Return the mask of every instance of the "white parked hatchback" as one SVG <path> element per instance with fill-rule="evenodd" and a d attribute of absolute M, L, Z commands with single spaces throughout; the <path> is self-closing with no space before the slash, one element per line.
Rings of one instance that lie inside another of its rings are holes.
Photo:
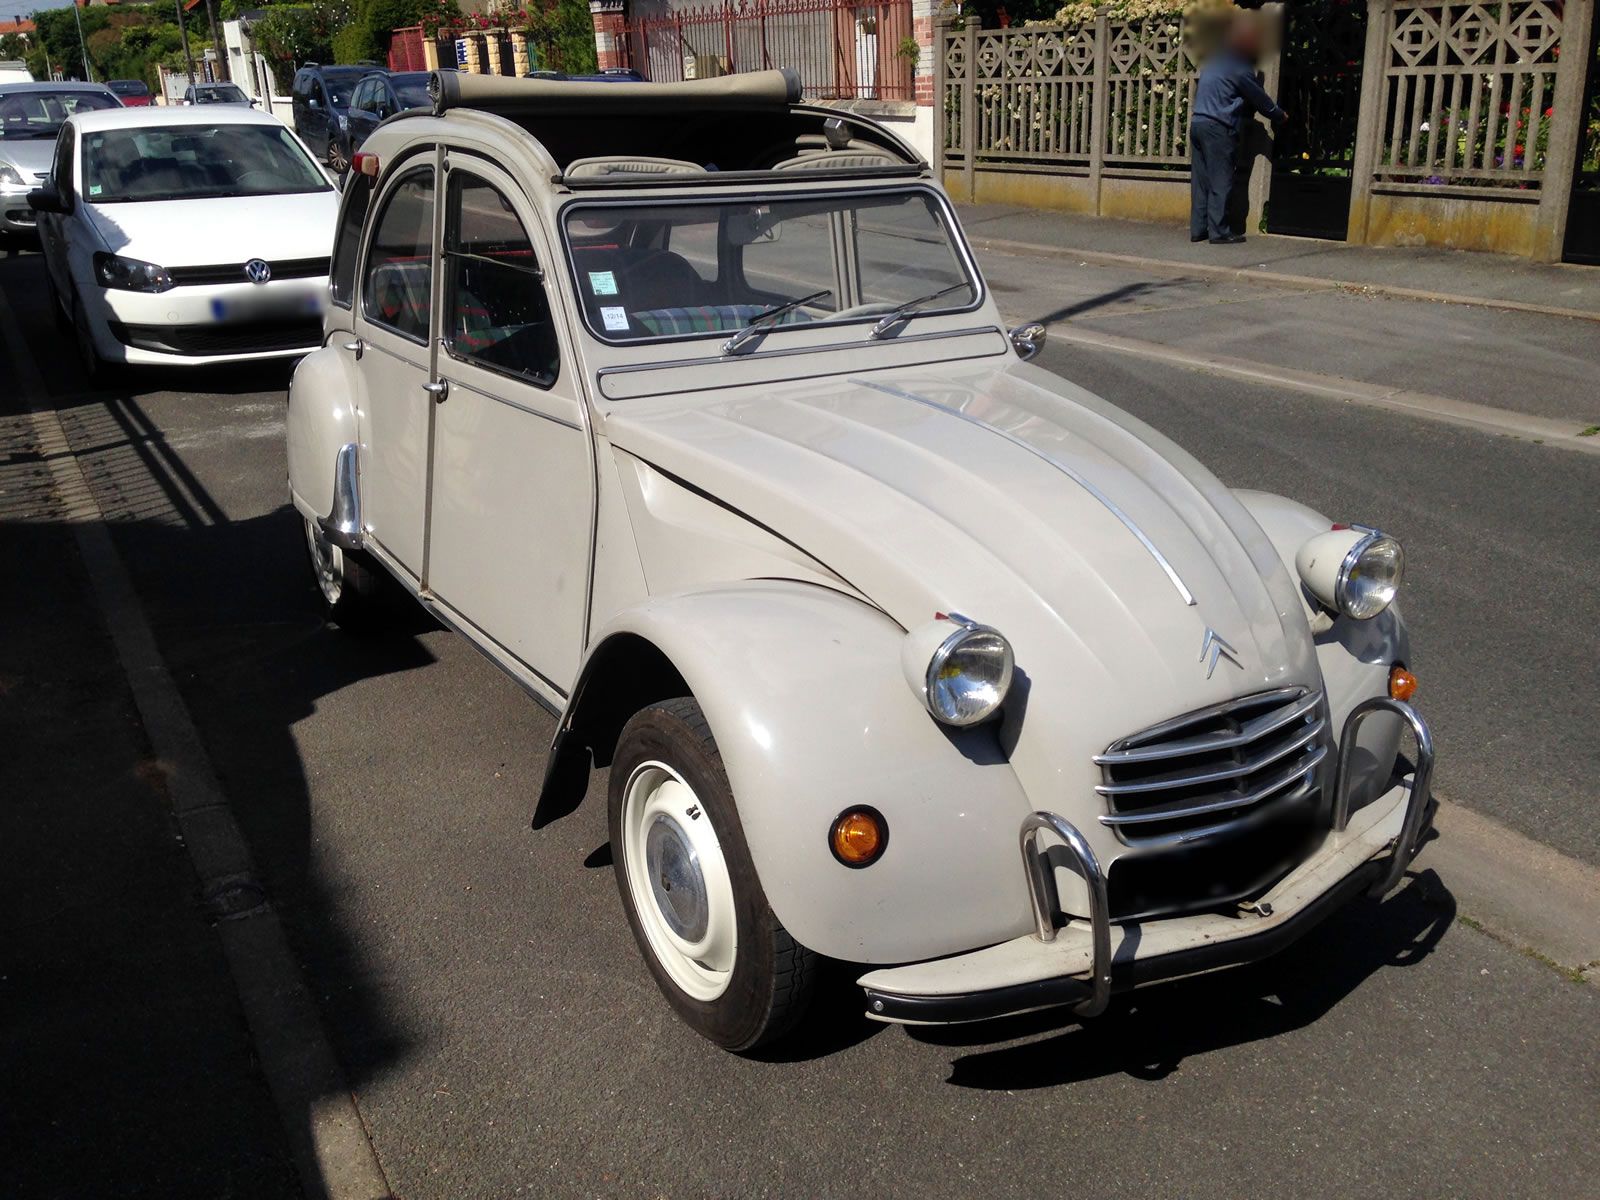
<path fill-rule="evenodd" d="M 293 132 L 276 118 L 244 107 L 212 106 L 204 108 L 140 108 L 76 114 L 62 125 L 50 178 L 28 198 L 36 211 L 52 303 L 63 323 L 71 323 L 86 370 L 93 376 L 115 363 L 187 365 L 300 355 L 321 344 L 321 316 L 339 194 Z"/>

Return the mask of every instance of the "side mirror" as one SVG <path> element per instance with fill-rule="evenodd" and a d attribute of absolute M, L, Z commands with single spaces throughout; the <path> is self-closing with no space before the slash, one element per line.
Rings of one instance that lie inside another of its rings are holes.
<path fill-rule="evenodd" d="M 1040 352 L 1046 339 L 1047 329 L 1043 323 L 1034 322 L 1018 326 L 1010 331 L 1010 339 L 1015 351 L 1023 361 L 1031 360 Z"/>
<path fill-rule="evenodd" d="M 320 101 L 314 97 L 310 97 L 307 101 L 308 108 L 313 111 L 320 111 L 322 106 Z"/>
<path fill-rule="evenodd" d="M 28 194 L 28 205 L 34 212 L 63 214 L 69 212 L 69 205 L 61 194 L 57 185 L 52 181 L 32 190 Z"/>

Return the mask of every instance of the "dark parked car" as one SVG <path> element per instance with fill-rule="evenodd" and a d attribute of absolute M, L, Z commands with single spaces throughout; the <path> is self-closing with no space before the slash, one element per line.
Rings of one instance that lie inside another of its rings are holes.
<path fill-rule="evenodd" d="M 109 80 L 106 85 L 119 99 L 124 107 L 135 107 L 150 106 L 153 102 L 150 90 L 142 80 Z"/>
<path fill-rule="evenodd" d="M 329 148 L 329 164 L 342 173 L 347 169 L 353 155 L 381 121 L 403 110 L 429 107 L 428 83 L 431 73 L 425 71 L 392 73 L 379 70 L 364 76 L 354 90 L 345 117 L 338 122 Z"/>
<path fill-rule="evenodd" d="M 351 96 L 361 79 L 375 70 L 375 65 L 322 66 L 318 64 L 306 64 L 297 71 L 292 84 L 292 114 L 295 131 L 313 153 L 337 167 L 332 158 L 339 148 L 335 137 L 342 119 L 347 117 Z"/>

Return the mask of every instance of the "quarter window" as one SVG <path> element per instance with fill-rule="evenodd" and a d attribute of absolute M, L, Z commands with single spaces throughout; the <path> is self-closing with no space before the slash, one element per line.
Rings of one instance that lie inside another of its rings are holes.
<path fill-rule="evenodd" d="M 453 357 L 548 387 L 558 372 L 558 345 L 541 271 L 530 239 L 509 200 L 491 184 L 460 169 L 450 174 L 444 254 L 446 346 Z"/>
<path fill-rule="evenodd" d="M 340 307 L 349 308 L 353 301 L 356 267 L 361 235 L 370 206 L 372 191 L 372 180 L 370 176 L 352 173 L 347 185 L 333 251 L 330 274 L 331 301 Z"/>
<path fill-rule="evenodd" d="M 371 242 L 363 282 L 363 312 L 368 319 L 421 343 L 427 343 L 432 275 L 432 235 L 434 204 L 434 185 L 432 167 L 418 169 L 400 179 L 384 201 Z"/>

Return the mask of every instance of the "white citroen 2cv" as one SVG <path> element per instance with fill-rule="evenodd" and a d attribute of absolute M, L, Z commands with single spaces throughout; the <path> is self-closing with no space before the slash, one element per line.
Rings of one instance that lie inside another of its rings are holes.
<path fill-rule="evenodd" d="M 432 107 L 384 121 L 356 157 L 338 228 L 324 343 L 295 372 L 287 417 L 290 484 L 323 600 L 341 625 L 370 619 L 381 572 L 394 578 L 559 716 L 535 826 L 575 809 L 595 767 L 609 767 L 609 825 L 622 903 L 648 967 L 683 1020 L 723 1047 L 746 1050 L 791 1030 L 816 988 L 818 955 L 858 965 L 867 1014 L 884 1021 L 949 1023 L 1060 1005 L 1098 1014 L 1113 990 L 1241 962 L 1278 949 L 1350 897 L 1394 886 L 1431 822 L 1429 732 L 1412 707 L 1396 541 L 1273 495 L 1231 490 L 1151 427 L 1033 364 L 1042 328 L 1006 332 L 946 196 L 916 153 L 874 122 L 802 104 L 793 76 L 775 71 L 693 83 L 630 86 L 438 74 Z M 1419 743 L 1414 764 L 1398 753 L 1407 726 Z"/>

